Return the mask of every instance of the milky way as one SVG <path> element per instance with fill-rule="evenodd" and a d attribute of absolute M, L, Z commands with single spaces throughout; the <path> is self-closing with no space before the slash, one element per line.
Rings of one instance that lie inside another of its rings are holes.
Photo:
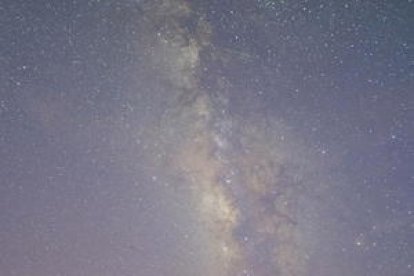
<path fill-rule="evenodd" d="M 298 148 L 303 147 L 296 142 L 284 143 L 277 138 L 288 139 L 289 133 L 282 123 L 232 115 L 229 111 L 227 93 L 231 84 L 223 76 L 217 80 L 220 91 L 213 91 L 203 87 L 202 79 L 204 58 L 221 55 L 222 49 L 214 48 L 210 40 L 214 31 L 202 15 L 196 14 L 188 3 L 179 0 L 142 4 L 156 28 L 155 50 L 152 62 L 162 64 L 161 75 L 173 88 L 171 93 L 176 93 L 176 105 L 166 113 L 156 133 L 157 137 L 168 137 L 166 143 L 161 150 L 168 151 L 166 163 L 162 163 L 181 177 L 184 184 L 189 186 L 195 211 L 206 234 L 206 247 L 199 252 L 205 251 L 207 260 L 210 264 L 205 275 L 293 275 L 302 275 L 306 268 L 306 249 L 301 246 L 301 223 L 297 212 L 298 200 L 305 190 L 304 183 L 306 175 L 298 158 Z M 185 27 L 187 22 L 193 22 L 194 30 L 191 31 Z M 303 159 L 310 158 L 302 154 Z M 155 139 L 157 144 L 161 142 Z"/>

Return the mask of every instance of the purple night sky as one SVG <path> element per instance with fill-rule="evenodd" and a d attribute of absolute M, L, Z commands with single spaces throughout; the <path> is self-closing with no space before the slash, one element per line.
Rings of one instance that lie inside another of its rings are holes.
<path fill-rule="evenodd" d="M 348 0 L 344 1 L 280 0 L 61 0 L 52 1 L 2 0 L 0 7 L 0 276 L 388 276 L 414 276 L 414 2 L 410 0 Z"/>

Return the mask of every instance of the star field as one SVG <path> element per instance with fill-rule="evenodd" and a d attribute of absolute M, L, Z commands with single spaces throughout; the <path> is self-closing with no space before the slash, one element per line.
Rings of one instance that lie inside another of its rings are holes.
<path fill-rule="evenodd" d="M 389 275 L 408 276 L 414 274 L 414 144 L 413 27 L 414 3 L 410 1 L 304 1 L 249 0 L 233 1 L 172 0 L 7 1 L 0 3 L 0 193 L 0 275 L 67 275 L 214 276 Z"/>

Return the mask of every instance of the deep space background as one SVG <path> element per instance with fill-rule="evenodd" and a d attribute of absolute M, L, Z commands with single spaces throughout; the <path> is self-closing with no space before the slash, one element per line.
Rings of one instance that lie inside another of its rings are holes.
<path fill-rule="evenodd" d="M 348 0 L 344 1 L 280 0 L 94 0 L 48 1 L 0 0 L 0 276 L 80 276 L 84 275 L 167 276 L 324 276 L 341 275 L 414 276 L 414 4 L 411 0 Z"/>

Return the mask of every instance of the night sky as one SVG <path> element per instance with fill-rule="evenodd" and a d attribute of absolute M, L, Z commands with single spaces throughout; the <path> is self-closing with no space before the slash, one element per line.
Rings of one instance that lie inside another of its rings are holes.
<path fill-rule="evenodd" d="M 301 0 L 58 0 L 54 1 L 0 0 L 0 276 L 352 276 L 413 276 L 414 269 L 414 4 L 412 0 L 323 1 Z"/>

